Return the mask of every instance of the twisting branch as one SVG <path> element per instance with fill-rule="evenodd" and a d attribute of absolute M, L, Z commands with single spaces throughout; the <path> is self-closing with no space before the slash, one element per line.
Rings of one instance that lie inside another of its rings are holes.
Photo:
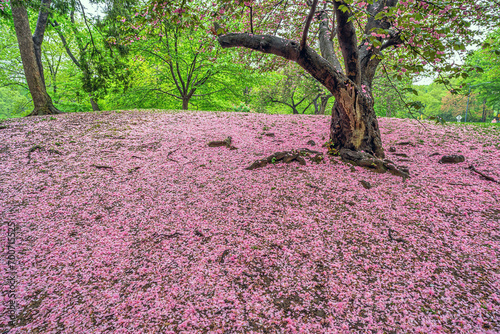
<path fill-rule="evenodd" d="M 264 53 L 276 55 L 295 62 L 309 73 L 324 86 L 335 96 L 338 92 L 339 87 L 344 87 L 347 83 L 347 78 L 314 50 L 306 45 L 304 49 L 300 49 L 299 43 L 275 36 L 265 35 L 255 35 L 244 33 L 232 33 L 228 34 L 222 34 L 218 36 L 218 41 L 222 48 L 243 47 Z"/>
<path fill-rule="evenodd" d="M 79 3 L 82 11 L 82 15 L 86 26 L 88 30 L 92 45 L 93 45 L 93 49 L 92 53 L 97 52 L 102 58 L 102 55 L 98 49 L 97 48 L 95 44 L 91 29 L 90 29 L 85 12 L 85 8 L 81 2 L 82 1 L 78 0 Z"/>
<path fill-rule="evenodd" d="M 307 17 L 303 32 L 301 41 L 300 46 L 301 49 L 304 49 L 305 46 L 307 41 L 307 37 L 311 22 L 314 16 L 318 1 L 319 0 L 314 0 L 311 6 L 311 8 L 308 17 Z"/>
<path fill-rule="evenodd" d="M 75 65 L 80 69 L 82 69 L 81 65 L 72 52 L 62 31 L 59 24 L 56 20 L 52 21 L 49 21 L 51 25 L 59 36 L 64 47 L 68 55 Z"/>

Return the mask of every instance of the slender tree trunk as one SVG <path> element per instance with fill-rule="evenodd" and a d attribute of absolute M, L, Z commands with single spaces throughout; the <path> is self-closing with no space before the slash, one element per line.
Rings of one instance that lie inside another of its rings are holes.
<path fill-rule="evenodd" d="M 329 100 L 332 96 L 333 95 L 329 95 L 325 96 L 322 96 L 321 99 L 321 103 L 319 113 L 321 115 L 325 115 L 326 111 L 326 108 Z"/>
<path fill-rule="evenodd" d="M 486 98 L 484 98 L 483 101 L 483 109 L 481 122 L 486 122 Z"/>
<path fill-rule="evenodd" d="M 332 119 L 330 131 L 330 137 L 335 148 L 339 150 L 344 148 L 356 151 L 365 151 L 374 155 L 380 158 L 384 157 L 379 127 L 374 108 L 373 101 L 362 96 L 353 88 L 340 89 L 332 110 Z"/>
<path fill-rule="evenodd" d="M 100 111 L 99 105 L 97 103 L 93 98 L 91 93 L 89 93 L 90 102 L 93 110 L 94 112 L 96 111 Z"/>
<path fill-rule="evenodd" d="M 318 104 L 318 100 L 321 96 L 321 94 L 319 94 L 315 97 L 317 98 L 314 98 L 313 103 L 315 110 L 315 115 L 319 115 L 320 113 L 320 105 Z"/>
<path fill-rule="evenodd" d="M 391 117 L 391 108 L 390 97 L 387 97 L 386 99 L 387 101 L 386 116 L 387 117 Z"/>
<path fill-rule="evenodd" d="M 34 109 L 30 115 L 39 115 L 56 114 L 61 112 L 56 108 L 55 108 L 51 99 L 47 92 L 44 82 L 41 75 L 40 70 L 35 53 L 34 43 L 29 24 L 28 14 L 26 9 L 20 0 L 11 0 L 11 6 L 14 24 L 25 75 L 34 105 Z"/>
<path fill-rule="evenodd" d="M 188 110 L 189 102 L 189 98 L 187 97 L 183 97 L 182 102 L 182 110 Z"/>

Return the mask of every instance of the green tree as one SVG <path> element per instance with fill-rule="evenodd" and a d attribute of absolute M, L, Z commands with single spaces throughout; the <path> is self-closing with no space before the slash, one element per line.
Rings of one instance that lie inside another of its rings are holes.
<path fill-rule="evenodd" d="M 477 99 L 481 104 L 481 112 L 480 121 L 485 122 L 489 116 L 493 116 L 493 110 L 500 110 L 500 29 L 489 34 L 482 48 L 472 53 L 467 59 L 466 64 L 470 66 L 472 70 L 462 83 L 464 94 L 468 94 L 470 89 L 471 94 L 477 95 Z"/>

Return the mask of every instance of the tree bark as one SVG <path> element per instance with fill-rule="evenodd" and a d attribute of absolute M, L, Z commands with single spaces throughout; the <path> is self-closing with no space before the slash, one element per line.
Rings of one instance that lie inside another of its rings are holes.
<path fill-rule="evenodd" d="M 183 97 L 182 100 L 182 110 L 188 110 L 189 102 L 189 98 L 185 97 Z"/>
<path fill-rule="evenodd" d="M 32 37 L 33 41 L 35 54 L 37 63 L 42 81 L 45 85 L 44 73 L 42 61 L 42 55 L 41 46 L 43 41 L 48 19 L 50 8 L 51 0 L 42 0 L 40 8 L 36 26 L 35 31 Z"/>
<path fill-rule="evenodd" d="M 335 102 L 332 112 L 332 120 L 330 130 L 330 137 L 335 149 L 340 150 L 343 148 L 355 151 L 364 151 L 372 154 L 379 158 L 383 158 L 385 156 L 383 151 L 378 122 L 375 114 L 373 101 L 361 95 L 353 88 L 339 89 L 340 93 Z"/>
<path fill-rule="evenodd" d="M 315 110 L 315 115 L 319 115 L 320 113 L 320 107 L 317 102 L 320 97 L 320 94 L 319 94 L 313 99 L 313 103 Z"/>
<path fill-rule="evenodd" d="M 14 24 L 25 75 L 34 105 L 34 109 L 30 115 L 38 115 L 57 114 L 61 112 L 58 109 L 54 107 L 53 102 L 47 92 L 40 70 L 35 52 L 35 48 L 29 24 L 28 14 L 26 9 L 20 0 L 11 0 L 11 6 Z"/>

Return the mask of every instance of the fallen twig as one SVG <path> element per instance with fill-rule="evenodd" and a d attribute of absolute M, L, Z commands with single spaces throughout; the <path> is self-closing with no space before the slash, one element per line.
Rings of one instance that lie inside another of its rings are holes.
<path fill-rule="evenodd" d="M 46 152 L 48 152 L 52 154 L 56 154 L 61 155 L 63 154 L 59 151 L 55 149 L 50 149 Z"/>
<path fill-rule="evenodd" d="M 253 278 L 258 276 L 259 275 L 253 274 L 251 274 L 244 272 L 242 274 L 248 277 Z"/>
<path fill-rule="evenodd" d="M 108 169 L 113 170 L 113 167 L 104 165 L 100 165 L 92 164 L 91 167 L 94 167 L 98 169 Z"/>
<path fill-rule="evenodd" d="M 178 161 L 174 159 L 171 159 L 170 156 L 172 154 L 179 150 L 179 148 L 176 149 L 171 151 L 167 154 L 166 158 L 168 161 L 172 161 L 178 163 Z"/>
<path fill-rule="evenodd" d="M 478 174 L 487 180 L 492 182 L 499 183 L 500 185 L 500 182 L 492 177 L 485 174 L 479 171 L 472 165 L 470 165 L 469 168 L 470 169 L 474 172 Z"/>
<path fill-rule="evenodd" d="M 392 233 L 392 229 L 389 228 L 388 230 L 389 232 L 389 238 L 392 242 L 393 241 L 399 242 L 406 243 L 406 240 L 405 240 L 401 238 L 393 238 Z"/>
<path fill-rule="evenodd" d="M 229 253 L 229 249 L 226 249 L 221 255 L 218 261 L 220 263 L 224 263 L 225 258 Z"/>
<path fill-rule="evenodd" d="M 306 187 L 307 185 L 308 187 L 316 189 L 321 190 L 321 188 L 315 185 L 308 183 L 306 183 Z"/>
<path fill-rule="evenodd" d="M 142 167 L 135 167 L 128 170 L 129 173 L 133 173 L 133 172 L 138 170 Z"/>
<path fill-rule="evenodd" d="M 28 161 L 29 159 L 28 163 L 30 163 L 31 159 L 31 153 L 35 152 L 37 150 L 44 150 L 44 148 L 43 147 L 39 145 L 34 145 L 36 146 L 31 147 L 28 152 Z"/>

